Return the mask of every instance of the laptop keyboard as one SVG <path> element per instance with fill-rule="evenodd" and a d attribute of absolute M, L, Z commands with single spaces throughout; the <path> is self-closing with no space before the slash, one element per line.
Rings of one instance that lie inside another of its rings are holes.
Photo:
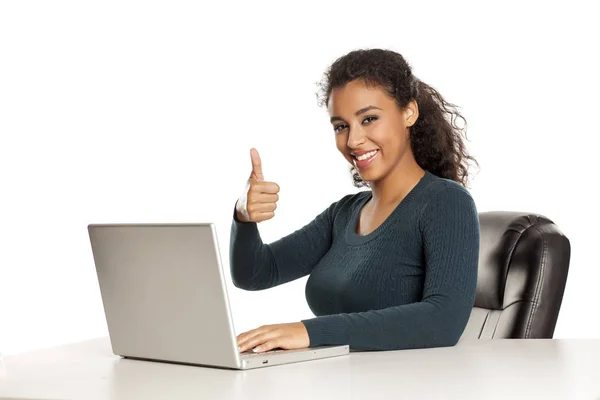
<path fill-rule="evenodd" d="M 284 349 L 276 349 L 264 352 L 260 352 L 256 353 L 251 350 L 245 351 L 247 352 L 239 353 L 243 356 L 260 356 L 271 355 L 281 353 L 292 353 L 309 351 L 315 349 L 306 348 L 302 348 L 304 349 L 292 349 L 288 350 Z"/>
<path fill-rule="evenodd" d="M 286 351 L 287 350 L 281 349 L 275 349 L 277 350 L 272 350 L 264 352 L 254 352 L 251 350 L 241 353 L 241 355 L 248 356 L 266 355 L 271 354 L 278 353 Z"/>

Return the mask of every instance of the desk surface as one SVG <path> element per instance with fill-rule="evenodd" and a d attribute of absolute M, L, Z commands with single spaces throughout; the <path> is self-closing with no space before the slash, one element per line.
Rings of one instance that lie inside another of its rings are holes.
<path fill-rule="evenodd" d="M 434 349 L 354 353 L 346 356 L 246 371 L 235 371 L 144 361 L 128 360 L 112 355 L 108 339 L 98 339 L 45 350 L 7 357 L 0 365 L 0 398 L 87 399 L 181 399 L 186 398 L 209 399 L 402 399 L 503 399 L 516 398 L 539 399 L 600 400 L 600 340 L 483 340 L 459 343 L 456 347 Z"/>

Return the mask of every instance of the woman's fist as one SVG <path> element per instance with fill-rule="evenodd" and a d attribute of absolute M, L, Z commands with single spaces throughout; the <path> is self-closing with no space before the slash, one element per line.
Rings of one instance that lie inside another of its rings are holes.
<path fill-rule="evenodd" d="M 246 184 L 244 192 L 236 204 L 236 215 L 237 219 L 243 222 L 256 222 L 256 223 L 270 219 L 274 217 L 274 211 L 277 207 L 276 203 L 279 198 L 278 193 L 280 189 L 276 183 L 264 181 L 262 169 L 261 160 L 257 150 L 253 148 L 251 150 L 252 172 Z"/>

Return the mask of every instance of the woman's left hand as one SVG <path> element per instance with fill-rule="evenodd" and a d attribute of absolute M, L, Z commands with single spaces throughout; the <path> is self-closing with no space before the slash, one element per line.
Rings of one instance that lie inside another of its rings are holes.
<path fill-rule="evenodd" d="M 265 352 L 276 348 L 287 349 L 297 349 L 306 348 L 310 346 L 309 336 L 305 326 L 301 321 L 294 323 L 288 323 L 262 326 L 256 329 L 238 335 L 237 339 L 240 352 L 244 352 L 253 348 L 255 352 Z"/>

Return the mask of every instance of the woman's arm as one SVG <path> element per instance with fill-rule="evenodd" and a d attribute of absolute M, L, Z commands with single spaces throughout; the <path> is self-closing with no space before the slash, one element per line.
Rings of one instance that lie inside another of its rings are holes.
<path fill-rule="evenodd" d="M 340 314 L 319 317 L 302 321 L 306 327 L 310 338 L 310 346 L 349 344 L 351 348 L 367 350 L 385 350 L 454 346 L 464 331 L 474 303 L 476 289 L 480 236 L 478 214 L 473 200 L 467 191 L 457 187 L 450 187 L 446 196 L 437 196 L 430 201 L 421 217 L 420 226 L 424 240 L 424 252 L 426 267 L 423 296 L 420 302 L 367 312 Z"/>
<path fill-rule="evenodd" d="M 246 290 L 260 290 L 270 288 L 299 278 L 309 274 L 317 263 L 331 247 L 333 218 L 337 202 L 331 205 L 308 224 L 292 233 L 270 244 L 263 243 L 256 222 L 240 222 L 234 214 L 230 237 L 230 265 L 233 282 L 235 286 Z"/>

